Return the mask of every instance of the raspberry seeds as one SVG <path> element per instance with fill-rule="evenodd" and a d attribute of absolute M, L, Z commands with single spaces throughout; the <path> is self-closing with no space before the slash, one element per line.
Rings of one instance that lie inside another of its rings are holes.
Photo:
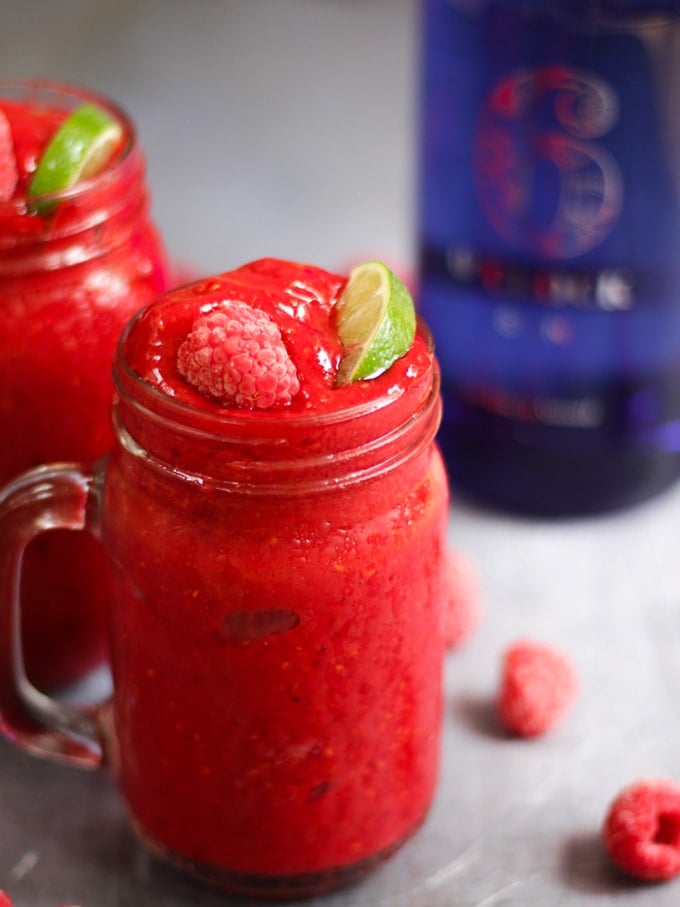
<path fill-rule="evenodd" d="M 632 784 L 621 791 L 610 806 L 603 826 L 602 835 L 606 850 L 617 865 L 630 876 L 646 881 L 665 881 L 680 875 L 680 787 L 675 781 L 664 779 L 643 779 Z"/>
<path fill-rule="evenodd" d="M 19 177 L 10 125 L 6 115 L 0 109 L 0 202 L 8 201 L 12 196 L 16 188 Z"/>
<path fill-rule="evenodd" d="M 283 342 L 279 328 L 263 311 L 238 301 L 225 301 L 215 310 L 196 319 L 189 334 L 179 348 L 177 360 L 178 370 L 185 380 L 203 394 L 228 405 L 262 409 L 290 402 L 300 388 L 296 369 Z"/>
<path fill-rule="evenodd" d="M 508 648 L 504 655 L 502 675 L 498 699 L 498 711 L 503 724 L 512 732 L 520 736 L 531 737 L 542 735 L 554 727 L 564 716 L 575 698 L 577 687 L 576 673 L 568 656 L 556 648 L 539 642 L 520 640 Z"/>
<path fill-rule="evenodd" d="M 475 565 L 466 555 L 456 549 L 450 548 L 447 553 L 445 561 L 445 578 L 443 628 L 444 644 L 446 649 L 453 649 L 462 645 L 472 636 L 480 621 L 482 613 L 482 603 L 479 580 Z"/>

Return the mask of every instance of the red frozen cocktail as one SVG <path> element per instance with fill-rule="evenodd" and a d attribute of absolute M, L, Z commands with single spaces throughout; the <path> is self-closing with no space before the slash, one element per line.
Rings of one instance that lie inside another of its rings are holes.
<path fill-rule="evenodd" d="M 112 632 L 115 730 L 110 752 L 138 833 L 147 843 L 187 869 L 231 889 L 273 895 L 311 894 L 350 880 L 393 851 L 423 820 L 433 795 L 438 769 L 440 708 L 442 572 L 447 504 L 446 477 L 433 439 L 439 422 L 438 372 L 426 330 L 420 326 L 408 351 L 379 376 L 338 385 L 336 379 L 343 352 L 335 324 L 336 305 L 347 279 L 310 266 L 263 259 L 238 270 L 192 284 L 154 302 L 135 318 L 123 336 L 115 369 L 118 396 L 113 417 L 118 439 L 105 472 L 100 535 L 111 562 L 113 581 Z M 271 324 L 276 325 L 275 349 L 239 403 L 211 395 L 208 379 L 230 356 L 242 371 L 262 350 L 229 346 L 249 319 L 261 348 Z M 274 368 L 278 383 L 260 377 Z M 229 317 L 233 328 L 219 334 Z"/>
<path fill-rule="evenodd" d="M 109 411 L 112 389 L 110 375 L 116 343 L 123 325 L 140 306 L 168 286 L 164 251 L 149 218 L 143 159 L 129 118 L 108 101 L 76 88 L 41 82 L 0 82 L 0 439 L 0 485 L 21 471 L 44 462 L 65 461 L 91 462 L 111 446 Z M 90 538 L 62 531 L 44 535 L 27 550 L 23 574 L 23 625 L 28 674 L 40 686 L 72 681 L 103 656 L 104 560 L 98 545 Z M 118 140 L 98 172 L 47 198 L 32 198 L 31 183 L 42 158 L 61 126 L 82 104 L 93 104 L 116 124 Z M 48 598 L 49 609 L 39 607 Z"/>

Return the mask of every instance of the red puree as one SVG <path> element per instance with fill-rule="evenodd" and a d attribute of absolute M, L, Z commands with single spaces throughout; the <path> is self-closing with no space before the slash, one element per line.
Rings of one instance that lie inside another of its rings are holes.
<path fill-rule="evenodd" d="M 229 888 L 254 892 L 308 894 L 340 884 L 394 850 L 424 820 L 437 777 L 440 705 L 442 570 L 447 504 L 446 478 L 433 438 L 440 417 L 436 368 L 427 336 L 419 330 L 411 351 L 381 376 L 337 388 L 334 382 L 341 350 L 334 326 L 334 307 L 345 279 L 314 267 L 266 259 L 174 292 L 149 306 L 125 333 L 116 370 L 120 398 L 115 415 L 122 441 L 111 456 L 104 495 L 103 540 L 112 557 L 114 584 L 112 623 L 116 739 L 114 760 L 139 833 L 149 844 L 190 869 Z M 265 410 L 230 408 L 197 393 L 177 373 L 177 352 L 197 317 L 236 299 L 266 311 L 279 326 L 301 383 L 292 402 Z"/>
<path fill-rule="evenodd" d="M 46 216 L 34 212 L 26 200 L 27 185 L 42 153 L 60 123 L 84 100 L 107 106 L 106 101 L 62 87 L 16 83 L 0 83 L 0 109 L 8 119 L 19 178 L 13 197 L 0 203 L 0 438 L 0 484 L 4 484 L 21 471 L 45 462 L 74 460 L 87 463 L 111 447 L 109 412 L 112 389 L 110 374 L 116 343 L 123 325 L 143 303 L 167 288 L 165 256 L 154 228 L 149 222 L 143 160 L 131 127 L 121 114 L 124 138 L 104 173 L 64 196 Z M 59 531 L 46 534 L 29 547 L 25 563 L 22 599 L 25 649 L 29 676 L 41 686 L 69 682 L 100 661 L 104 653 L 103 590 L 104 560 L 96 543 L 84 535 Z"/>

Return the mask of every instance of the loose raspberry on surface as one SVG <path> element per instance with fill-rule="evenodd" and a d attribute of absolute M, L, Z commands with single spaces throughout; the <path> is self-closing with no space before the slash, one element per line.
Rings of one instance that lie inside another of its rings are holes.
<path fill-rule="evenodd" d="M 602 829 L 602 836 L 606 850 L 617 865 L 631 877 L 648 881 L 665 881 L 680 875 L 680 785 L 669 779 L 642 779 L 623 789 L 611 804 Z"/>
<path fill-rule="evenodd" d="M 284 344 L 278 327 L 265 312 L 238 301 L 225 301 L 215 310 L 196 319 L 189 334 L 179 348 L 177 362 L 179 372 L 185 380 L 205 396 L 213 398 L 226 405 L 265 409 L 276 405 L 289 403 L 300 388 L 297 372 Z"/>
<path fill-rule="evenodd" d="M 461 645 L 469 639 L 477 627 L 481 618 L 482 608 L 478 574 L 474 565 L 468 557 L 456 549 L 449 549 L 446 555 L 444 565 L 445 577 L 443 627 L 444 644 L 448 650 Z"/>
<path fill-rule="evenodd" d="M 10 124 L 4 112 L 0 109 L 0 201 L 8 201 L 12 196 L 16 188 L 19 176 Z"/>
<path fill-rule="evenodd" d="M 577 687 L 576 671 L 567 655 L 556 648 L 543 643 L 520 639 L 505 651 L 498 703 L 498 711 L 503 724 L 511 731 L 519 736 L 530 737 L 542 735 L 551 729 L 563 718 L 575 698 Z"/>

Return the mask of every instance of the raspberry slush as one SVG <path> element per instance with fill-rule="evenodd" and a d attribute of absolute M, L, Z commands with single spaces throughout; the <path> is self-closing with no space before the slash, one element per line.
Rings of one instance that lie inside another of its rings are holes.
<path fill-rule="evenodd" d="M 308 265 L 263 260 L 183 288 L 155 301 L 133 320 L 123 336 L 114 373 L 118 391 L 113 418 L 118 441 L 108 462 L 102 493 L 101 537 L 112 566 L 112 642 L 114 738 L 110 753 L 137 831 L 149 846 L 189 871 L 232 890 L 271 896 L 313 894 L 352 880 L 395 850 L 423 821 L 435 790 L 439 754 L 443 571 L 448 497 L 445 473 L 433 439 L 440 419 L 437 368 L 426 331 L 421 325 L 409 351 L 376 378 L 335 385 L 341 353 L 333 313 L 346 279 Z M 220 400 L 211 383 L 218 373 L 228 401 Z M 251 310 L 252 333 L 246 329 L 242 307 Z"/>
<path fill-rule="evenodd" d="M 167 287 L 167 267 L 161 241 L 149 219 L 143 160 L 131 122 L 110 103 L 79 88 L 36 82 L 0 82 L 0 356 L 0 485 L 21 471 L 44 462 L 65 461 L 91 462 L 110 447 L 109 409 L 112 392 L 110 374 L 116 343 L 123 325 L 142 304 Z M 105 562 L 97 543 L 84 536 L 75 539 L 72 533 L 54 532 L 36 541 L 26 552 L 23 598 L 25 648 L 29 675 L 40 687 L 71 682 L 100 661 L 104 654 L 103 597 Z M 121 141 L 101 173 L 61 194 L 47 211 L 35 211 L 27 194 L 31 178 L 50 141 L 74 109 L 85 102 L 96 103 L 122 127 Z M 37 609 L 46 598 L 51 602 L 49 611 Z"/>

